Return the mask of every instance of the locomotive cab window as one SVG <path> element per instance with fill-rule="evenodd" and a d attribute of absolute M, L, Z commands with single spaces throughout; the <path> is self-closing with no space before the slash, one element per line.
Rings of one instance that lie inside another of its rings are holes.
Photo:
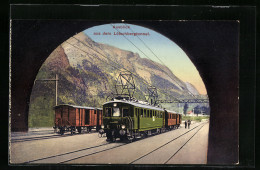
<path fill-rule="evenodd" d="M 105 108 L 105 116 L 110 117 L 111 117 L 112 110 L 110 109 L 112 108 Z"/>
<path fill-rule="evenodd" d="M 120 115 L 120 109 L 115 107 L 114 109 L 113 107 L 113 117 L 119 117 Z"/>
<path fill-rule="evenodd" d="M 131 116 L 129 112 L 129 109 L 128 108 L 124 108 L 122 109 L 123 117 Z"/>

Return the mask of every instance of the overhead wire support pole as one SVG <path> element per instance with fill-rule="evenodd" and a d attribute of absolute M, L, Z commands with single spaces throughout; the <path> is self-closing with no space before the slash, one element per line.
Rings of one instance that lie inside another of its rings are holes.
<path fill-rule="evenodd" d="M 117 81 L 115 86 L 116 90 L 115 88 L 117 94 L 115 95 L 120 96 L 118 95 L 125 96 L 129 96 L 129 99 L 132 98 L 135 91 L 135 85 L 132 73 L 128 72 L 120 72 L 119 77 L 118 75 Z M 119 94 L 119 87 L 121 87 L 121 91 Z M 127 89 L 127 93 L 125 93 L 126 91 Z"/>
<path fill-rule="evenodd" d="M 55 81 L 55 106 L 57 106 L 58 102 L 58 83 L 59 79 L 58 78 L 58 74 L 56 74 L 55 77 L 55 79 L 38 79 L 34 81 Z"/>

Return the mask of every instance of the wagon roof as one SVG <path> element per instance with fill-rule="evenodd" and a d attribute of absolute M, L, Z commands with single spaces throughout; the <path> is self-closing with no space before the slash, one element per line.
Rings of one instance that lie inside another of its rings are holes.
<path fill-rule="evenodd" d="M 164 109 L 157 107 L 152 106 L 147 104 L 144 104 L 132 101 L 115 100 L 114 101 L 110 101 L 103 104 L 103 105 L 111 103 L 124 103 L 129 104 L 133 106 L 140 107 L 144 108 L 157 110 L 160 111 L 164 111 Z"/>
<path fill-rule="evenodd" d="M 172 113 L 176 113 L 179 114 L 177 112 L 165 109 L 167 112 Z"/>
<path fill-rule="evenodd" d="M 54 106 L 54 108 L 57 108 L 63 106 L 67 106 L 75 108 L 88 109 L 99 109 L 103 110 L 100 108 L 91 107 L 81 106 L 74 105 L 66 104 L 62 104 L 60 105 Z"/>

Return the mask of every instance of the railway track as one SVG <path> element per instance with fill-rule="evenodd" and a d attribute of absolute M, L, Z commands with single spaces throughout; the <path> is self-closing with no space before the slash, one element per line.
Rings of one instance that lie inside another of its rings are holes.
<path fill-rule="evenodd" d="M 40 164 L 44 163 L 55 164 L 61 164 L 73 162 L 75 160 L 91 156 L 100 153 L 108 151 L 112 151 L 112 150 L 132 143 L 119 143 L 115 142 L 117 143 L 107 143 L 91 147 L 81 149 L 56 155 L 51 156 L 25 162 L 27 164 Z M 206 123 L 204 123 L 198 125 L 184 133 L 167 142 L 160 146 L 132 161 L 128 164 L 134 164 L 139 161 L 141 161 L 151 154 L 161 149 L 169 144 L 191 132 L 192 132 L 196 131 L 183 145 L 167 159 L 164 163 L 165 165 L 170 160 L 188 143 L 199 131 Z M 150 137 L 142 140 L 139 141 L 141 141 L 150 139 Z"/>
<path fill-rule="evenodd" d="M 38 140 L 49 139 L 58 138 L 72 136 L 68 131 L 69 134 L 59 135 L 61 134 L 53 134 L 53 130 L 51 134 L 50 132 L 51 135 L 37 136 L 37 135 L 34 137 L 26 137 L 18 138 L 21 136 L 17 137 L 11 137 L 11 143 L 23 142 L 32 141 Z M 87 133 L 76 133 L 77 134 L 73 134 L 73 136 L 78 135 L 87 134 Z M 94 133 L 98 133 L 96 132 L 88 132 L 88 135 L 89 134 Z"/>
<path fill-rule="evenodd" d="M 175 138 L 174 138 L 166 143 L 156 148 L 140 157 L 136 159 L 129 163 L 129 164 L 133 164 L 138 161 L 140 161 L 156 151 L 157 151 L 168 145 L 172 143 L 181 137 L 195 130 L 197 130 L 185 143 L 180 146 L 178 150 L 171 155 L 163 164 L 167 164 L 183 147 L 200 131 L 205 124 L 206 124 L 208 123 L 204 123 L 202 124 L 201 124 L 197 126 L 196 126 L 188 131 L 182 134 Z"/>
<path fill-rule="evenodd" d="M 107 144 L 103 144 L 95 146 L 82 149 L 69 152 L 52 156 L 42 158 L 34 160 L 28 161 L 29 162 L 24 162 L 25 164 L 32 163 L 40 164 L 43 163 L 47 163 L 54 164 L 52 163 L 59 164 L 64 163 L 77 159 L 95 154 L 110 150 L 120 147 L 124 145 L 126 145 L 129 143 L 105 143 Z"/>
<path fill-rule="evenodd" d="M 11 143 L 23 142 L 32 141 L 39 140 L 48 139 L 59 138 L 63 136 L 59 135 L 50 135 L 46 136 L 48 135 L 44 136 L 32 137 L 21 138 L 15 139 L 11 139 Z"/>

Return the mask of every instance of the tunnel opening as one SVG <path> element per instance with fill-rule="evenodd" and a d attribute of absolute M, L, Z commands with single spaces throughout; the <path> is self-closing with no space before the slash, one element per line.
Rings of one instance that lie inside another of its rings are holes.
<path fill-rule="evenodd" d="M 175 111 L 184 115 L 183 120 L 192 119 L 197 120 L 189 115 L 205 116 L 210 115 L 210 111 L 205 86 L 196 68 L 184 51 L 176 44 L 156 31 L 136 25 L 124 23 L 117 23 L 113 24 L 98 25 L 87 29 L 71 37 L 56 48 L 43 63 L 35 79 L 30 99 L 28 127 L 35 127 L 54 126 L 54 109 L 55 105 L 66 104 L 82 106 L 101 107 L 105 100 L 111 93 L 115 93 L 114 85 L 119 72 L 127 70 L 138 76 L 134 77 L 136 85 L 136 98 L 139 100 L 147 100 L 147 83 L 151 86 L 157 87 L 159 96 L 156 102 L 160 103 L 162 108 Z M 114 63 L 118 63 L 118 67 L 114 68 Z M 129 36 L 133 33 L 140 34 L 138 35 Z M 113 61 L 115 62 L 109 62 L 106 57 Z M 140 81 L 139 76 L 144 80 Z M 108 81 L 108 79 L 113 79 L 113 81 Z M 116 34 L 121 33 L 122 36 Z M 127 33 L 123 36 L 122 33 Z"/>

